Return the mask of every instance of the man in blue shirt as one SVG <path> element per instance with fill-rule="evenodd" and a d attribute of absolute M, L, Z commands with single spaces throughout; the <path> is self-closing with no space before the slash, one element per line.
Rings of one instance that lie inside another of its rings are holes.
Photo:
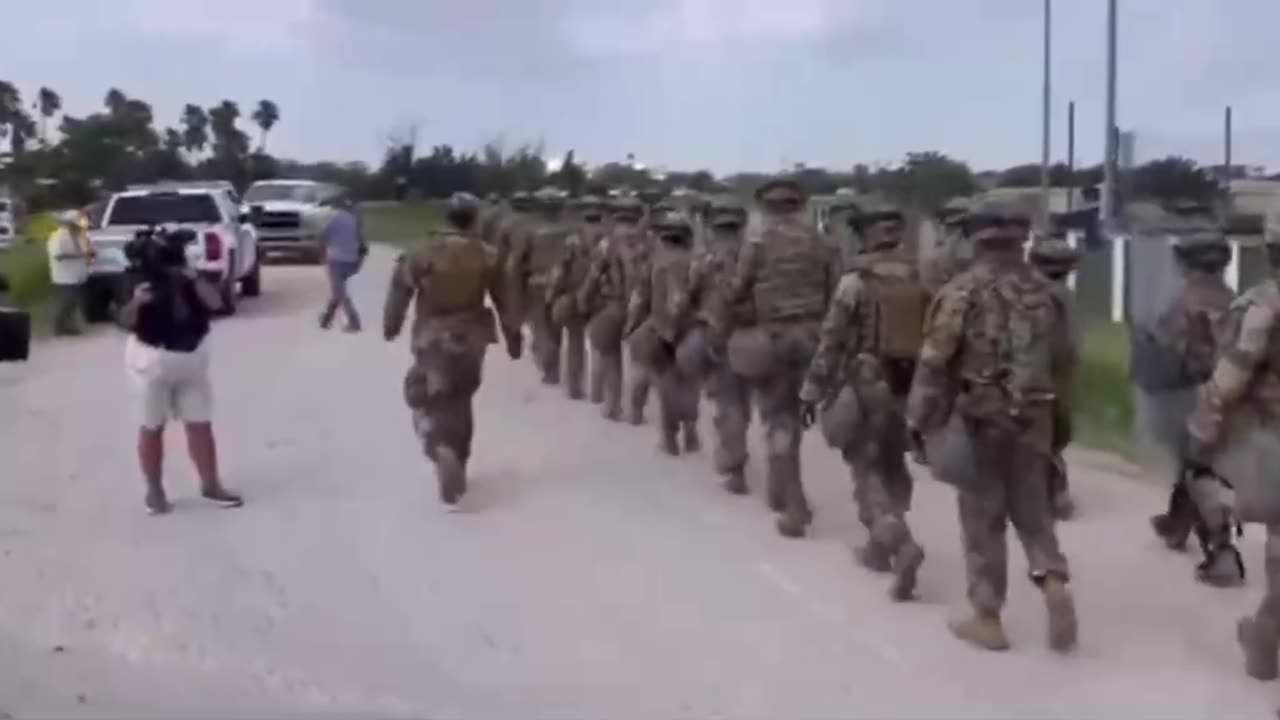
<path fill-rule="evenodd" d="M 359 332 L 361 328 L 360 318 L 347 290 L 347 283 L 359 270 L 367 250 L 361 230 L 361 225 L 349 198 L 338 197 L 328 203 L 333 212 L 327 220 L 321 233 L 322 245 L 324 249 L 331 293 L 330 297 L 320 317 L 320 325 L 324 330 L 329 328 L 338 308 L 342 308 L 347 318 L 346 332 Z"/>

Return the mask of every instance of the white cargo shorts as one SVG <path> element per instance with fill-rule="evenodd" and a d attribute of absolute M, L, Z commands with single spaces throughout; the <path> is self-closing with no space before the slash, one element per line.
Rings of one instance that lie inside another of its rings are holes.
<path fill-rule="evenodd" d="M 126 371 L 137 393 L 139 402 L 138 409 L 140 426 L 149 429 L 161 429 L 170 418 L 186 423 L 202 423 L 211 421 L 212 397 L 209 375 L 209 356 L 207 339 L 191 353 L 174 352 L 146 345 L 131 334 L 126 342 L 125 353 Z"/>

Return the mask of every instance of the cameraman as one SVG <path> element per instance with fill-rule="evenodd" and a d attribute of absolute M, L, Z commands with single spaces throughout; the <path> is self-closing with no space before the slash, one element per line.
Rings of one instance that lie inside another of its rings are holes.
<path fill-rule="evenodd" d="M 162 482 L 164 424 L 171 418 L 184 422 L 190 456 L 201 480 L 201 496 L 223 507 L 240 507 L 244 500 L 222 486 L 219 476 L 214 435 L 211 420 L 211 386 L 209 376 L 209 355 L 205 339 L 209 332 L 211 315 L 222 307 L 218 291 L 186 266 L 182 249 L 186 244 L 180 230 L 173 234 L 157 231 L 136 237 L 130 256 L 136 285 L 129 301 L 120 309 L 120 323 L 131 331 L 125 350 L 126 368 L 139 393 L 141 404 L 137 452 L 147 488 L 144 505 L 150 514 L 164 514 L 171 509 Z"/>

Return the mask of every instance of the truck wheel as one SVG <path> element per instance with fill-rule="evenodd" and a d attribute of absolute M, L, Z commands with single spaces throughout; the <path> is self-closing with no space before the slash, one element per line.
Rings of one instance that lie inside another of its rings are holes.
<path fill-rule="evenodd" d="M 237 283 L 234 278 L 234 270 L 229 270 L 230 273 L 221 286 L 221 291 L 222 307 L 219 314 L 223 316 L 230 316 L 235 314 L 237 309 L 236 305 L 237 297 Z M 228 257 L 228 268 L 235 268 L 235 256 L 233 254 Z"/>
<path fill-rule="evenodd" d="M 246 297 L 258 297 L 261 293 L 261 259 L 256 261 L 254 266 L 250 273 L 241 282 L 241 290 Z"/>

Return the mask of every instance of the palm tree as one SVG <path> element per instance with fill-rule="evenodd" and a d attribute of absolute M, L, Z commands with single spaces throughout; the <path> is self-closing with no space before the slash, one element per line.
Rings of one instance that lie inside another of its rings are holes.
<path fill-rule="evenodd" d="M 116 88 L 111 88 L 106 94 L 104 100 L 104 104 L 111 114 L 116 115 L 122 113 L 128 101 L 128 97 L 120 90 Z"/>
<path fill-rule="evenodd" d="M 208 135 L 209 119 L 204 109 L 194 104 L 187 104 L 184 108 L 181 119 L 182 131 L 182 147 L 190 153 L 196 154 L 204 150 L 208 143 L 209 139 Z"/>
<path fill-rule="evenodd" d="M 48 145 L 47 134 L 47 122 L 62 109 L 62 101 L 58 93 L 47 87 L 41 87 L 38 92 L 36 108 L 40 116 L 39 134 L 42 147 Z"/>
<path fill-rule="evenodd" d="M 260 152 L 265 152 L 267 135 L 274 126 L 279 120 L 280 116 L 278 107 L 273 101 L 264 99 L 260 101 L 251 117 L 261 130 Z"/>

